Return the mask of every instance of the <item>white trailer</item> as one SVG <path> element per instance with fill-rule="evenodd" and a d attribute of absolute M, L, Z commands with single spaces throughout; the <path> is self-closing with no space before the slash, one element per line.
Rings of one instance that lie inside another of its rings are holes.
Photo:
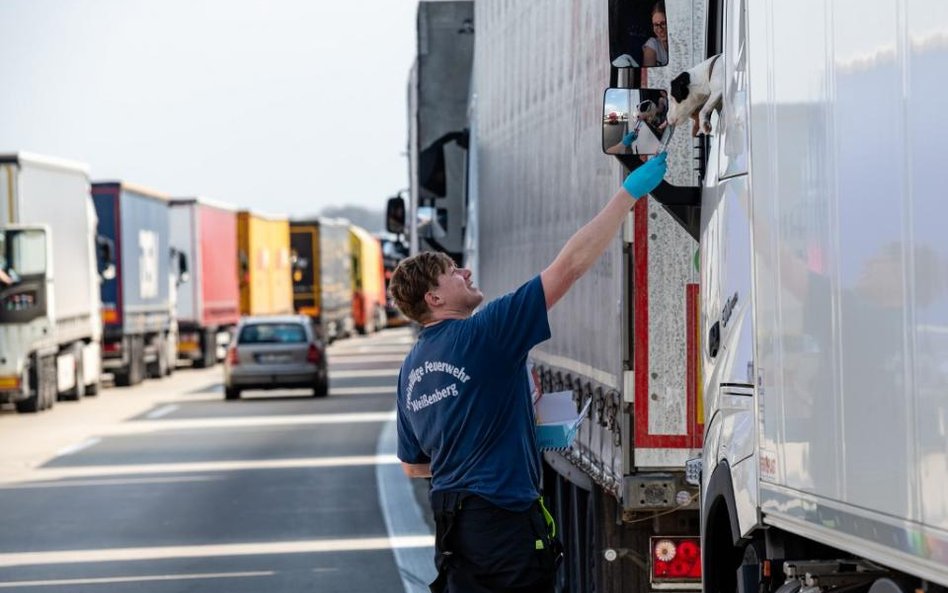
<path fill-rule="evenodd" d="M 35 412 L 52 406 L 58 397 L 75 399 L 98 393 L 100 378 L 101 323 L 97 258 L 96 214 L 91 199 L 88 169 L 85 165 L 24 153 L 0 155 L 0 272 L 0 379 L 0 401 L 13 401 L 20 412 Z"/>
<path fill-rule="evenodd" d="M 941 3 L 730 0 L 713 4 L 706 31 L 670 33 L 674 46 L 693 45 L 691 39 L 711 39 L 706 55 L 721 53 L 725 75 L 724 107 L 706 146 L 707 166 L 701 201 L 701 331 L 707 430 L 701 467 L 704 586 L 706 593 L 745 591 L 817 592 L 835 590 L 904 593 L 941 590 L 948 585 L 948 253 L 943 166 L 948 119 L 940 99 L 948 69 L 948 9 Z M 695 10 L 690 2 L 669 2 L 669 9 Z"/>

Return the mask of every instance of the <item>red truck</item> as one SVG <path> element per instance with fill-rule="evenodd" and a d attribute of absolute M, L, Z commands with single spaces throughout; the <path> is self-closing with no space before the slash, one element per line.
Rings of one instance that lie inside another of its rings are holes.
<path fill-rule="evenodd" d="M 190 273 L 191 281 L 180 286 L 176 307 L 179 330 L 178 359 L 191 360 L 195 367 L 212 367 L 222 356 L 228 343 L 231 331 L 241 316 L 237 270 L 237 215 L 234 207 L 202 198 L 182 198 L 171 201 L 170 242 L 172 249 L 187 255 L 187 261 L 194 262 Z"/>

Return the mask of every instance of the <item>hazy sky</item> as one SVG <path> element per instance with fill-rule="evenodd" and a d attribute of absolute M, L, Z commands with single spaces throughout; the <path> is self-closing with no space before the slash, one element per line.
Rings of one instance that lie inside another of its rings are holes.
<path fill-rule="evenodd" d="M 386 197 L 407 186 L 406 129 L 406 93 L 408 74 L 415 52 L 416 0 L 0 0 L 0 153 L 24 150 L 88 163 L 93 179 L 122 179 L 176 196 L 202 195 L 244 207 L 292 215 L 315 213 L 325 206 L 357 205 L 382 209 Z"/>

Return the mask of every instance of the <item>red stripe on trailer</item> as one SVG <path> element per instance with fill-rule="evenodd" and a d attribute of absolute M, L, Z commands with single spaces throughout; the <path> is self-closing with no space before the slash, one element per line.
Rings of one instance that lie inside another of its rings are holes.
<path fill-rule="evenodd" d="M 698 420 L 699 375 L 698 348 L 698 284 L 689 284 L 685 290 L 686 312 L 686 414 L 685 434 L 650 434 L 649 429 L 649 403 L 651 399 L 649 388 L 649 307 L 648 284 L 648 246 L 649 238 L 648 198 L 638 200 L 633 208 L 634 217 L 633 240 L 633 259 L 634 347 L 634 427 L 633 444 L 639 448 L 684 448 L 688 449 L 700 447 L 703 433 Z"/>
<path fill-rule="evenodd" d="M 700 293 L 698 284 L 694 283 L 686 285 L 686 304 L 687 308 L 686 333 L 686 363 L 687 367 L 686 378 L 688 431 L 692 440 L 691 447 L 698 448 L 702 447 L 703 439 L 703 410 L 701 388 L 700 361 L 699 304 Z"/>

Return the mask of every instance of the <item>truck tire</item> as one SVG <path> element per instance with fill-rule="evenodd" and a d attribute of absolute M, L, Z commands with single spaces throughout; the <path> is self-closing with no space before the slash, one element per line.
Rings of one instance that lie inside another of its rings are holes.
<path fill-rule="evenodd" d="M 38 391 L 36 387 L 35 365 L 27 363 L 24 368 L 21 377 L 22 388 L 28 392 L 28 397 L 15 403 L 16 408 L 19 413 L 35 413 L 39 411 L 39 402 Z"/>
<path fill-rule="evenodd" d="M 101 378 L 86 386 L 85 396 L 88 397 L 96 396 L 99 394 L 101 383 Z"/>
<path fill-rule="evenodd" d="M 126 367 L 114 373 L 114 381 L 117 386 L 133 386 L 143 382 L 144 366 L 143 353 L 144 347 L 143 338 L 136 336 L 130 336 L 124 339 L 129 355 L 129 361 Z"/>
<path fill-rule="evenodd" d="M 216 332 L 209 330 L 205 330 L 201 335 L 200 341 L 201 349 L 201 356 L 193 362 L 194 368 L 209 368 L 215 365 L 217 361 L 217 357 Z"/>
<path fill-rule="evenodd" d="M 236 400 L 240 398 L 240 389 L 233 387 L 225 387 L 225 400 Z"/>
<path fill-rule="evenodd" d="M 167 346 L 164 334 L 158 334 L 154 339 L 152 344 L 156 352 L 156 357 L 155 361 L 146 365 L 146 377 L 159 379 L 163 377 L 167 374 L 168 361 L 167 360 Z"/>
<path fill-rule="evenodd" d="M 62 400 L 73 401 L 79 401 L 84 397 L 86 392 L 85 379 L 83 360 L 82 344 L 77 344 L 73 350 L 74 361 L 75 361 L 74 387 L 62 395 Z"/>

